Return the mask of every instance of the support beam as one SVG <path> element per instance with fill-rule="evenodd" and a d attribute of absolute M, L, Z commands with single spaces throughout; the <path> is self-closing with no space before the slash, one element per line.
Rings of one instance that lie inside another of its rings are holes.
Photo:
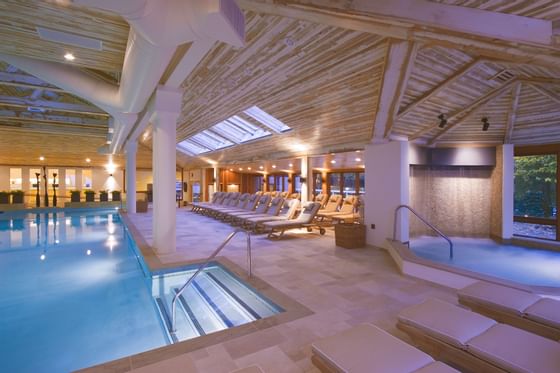
<path fill-rule="evenodd" d="M 214 45 L 216 41 L 208 39 L 203 39 L 199 40 L 195 40 L 175 68 L 168 78 L 164 83 L 165 87 L 179 88 L 184 81 L 191 73 Z"/>
<path fill-rule="evenodd" d="M 312 201 L 313 197 L 313 170 L 311 166 L 311 159 L 307 156 L 303 156 L 300 160 L 301 162 L 300 167 L 301 173 L 301 177 L 305 178 L 305 182 L 301 182 L 301 203 L 305 202 Z"/>
<path fill-rule="evenodd" d="M 56 92 L 67 92 L 62 89 L 52 86 L 40 79 L 30 75 L 4 72 L 0 72 L 0 85 L 4 85 L 25 87 L 34 89 L 39 88 Z"/>
<path fill-rule="evenodd" d="M 455 112 L 448 117 L 448 123 L 446 127 L 429 142 L 432 144 L 438 139 L 458 124 L 460 124 L 462 120 L 454 123 L 455 119 L 462 117 L 467 114 L 497 97 L 507 90 L 516 80 L 514 79 L 507 82 L 501 86 L 494 89 L 479 98 L 466 107 Z M 434 117 L 434 124 L 413 134 L 410 138 L 411 141 L 418 139 L 438 127 L 438 124 Z"/>
<path fill-rule="evenodd" d="M 461 10 L 464 19 L 468 19 L 466 15 L 470 10 L 483 12 L 488 17 L 512 16 L 506 19 L 513 21 L 505 27 L 513 33 L 507 38 L 503 30 L 496 31 L 498 22 L 491 22 L 484 26 L 493 36 L 479 36 L 481 31 L 473 20 L 480 20 L 480 17 L 471 17 L 473 32 L 459 31 L 451 25 L 436 27 L 417 18 L 407 9 L 399 9 L 399 13 L 411 15 L 411 20 L 399 16 L 395 17 L 377 12 L 377 7 L 394 7 L 393 1 L 382 2 L 378 1 L 373 2 L 361 1 L 350 5 L 326 0 L 313 0 L 313 6 L 301 2 L 284 0 L 272 2 L 268 0 L 238 0 L 237 2 L 242 8 L 256 12 L 283 16 L 336 27 L 369 33 L 401 40 L 406 40 L 433 45 L 438 45 L 461 50 L 490 58 L 509 60 L 513 62 L 528 63 L 544 66 L 553 67 L 560 65 L 560 54 L 555 50 L 550 37 L 552 26 L 551 21 L 537 22 L 548 32 L 533 34 L 534 29 L 529 33 L 544 42 L 549 41 L 545 45 L 553 48 L 545 49 L 526 40 L 528 36 L 518 31 L 527 27 L 520 27 L 516 30 L 511 26 L 519 23 L 529 25 L 535 18 L 523 17 L 462 7 L 453 7 Z M 516 35 L 522 38 L 517 42 L 508 39 L 517 39 Z M 430 3 L 434 5 L 452 7 L 448 5 Z M 394 3 L 401 4 L 402 0 Z"/>
<path fill-rule="evenodd" d="M 523 83 L 519 82 L 514 85 L 512 92 L 512 96 L 508 114 L 508 120 L 506 125 L 506 129 L 504 139 L 504 144 L 510 144 L 511 142 L 513 131 L 515 124 L 520 95 L 522 84 Z"/>
<path fill-rule="evenodd" d="M 85 128 L 62 126 L 54 124 L 46 124 L 28 123 L 11 120 L 7 121 L 0 119 L 0 127 L 1 131 L 12 131 L 26 133 L 34 132 L 35 133 L 45 133 L 58 135 L 62 134 L 69 135 L 69 134 L 86 137 L 94 137 L 102 139 L 106 139 L 106 130 L 101 131 Z"/>
<path fill-rule="evenodd" d="M 131 142 L 127 144 L 125 149 L 126 157 L 126 203 L 127 213 L 136 213 L 136 166 L 137 144 L 136 142 Z"/>
<path fill-rule="evenodd" d="M 418 49 L 418 45 L 410 42 L 397 42 L 389 44 L 386 56 L 382 81 L 377 108 L 373 134 L 374 141 L 382 141 L 388 137 L 391 131 L 397 110 L 405 90 L 416 55 Z"/>
<path fill-rule="evenodd" d="M 478 66 L 482 61 L 479 59 L 474 59 L 473 61 L 467 64 L 459 70 L 446 79 L 441 83 L 410 104 L 397 114 L 397 119 L 401 119 L 419 106 L 428 101 L 433 97 L 437 96 L 441 92 L 449 87 L 458 80 L 465 75 Z"/>
<path fill-rule="evenodd" d="M 552 100 L 558 104 L 560 104 L 560 97 L 549 91 L 545 89 L 537 84 L 530 84 L 531 87 L 538 92 L 543 95 Z"/>
<path fill-rule="evenodd" d="M 9 96 L 0 95 L 0 106 L 17 107 L 25 108 L 34 107 L 60 112 L 65 112 L 81 114 L 92 115 L 107 117 L 110 116 L 96 107 L 79 104 L 73 104 L 42 100 L 35 100 L 35 101 Z"/>
<path fill-rule="evenodd" d="M 107 120 L 100 120 L 78 117 L 70 117 L 58 115 L 40 114 L 32 114 L 28 112 L 20 112 L 8 110 L 0 110 L 0 120 L 9 121 L 16 121 L 37 123 L 54 124 L 70 126 L 83 127 L 93 129 L 99 129 L 105 131 L 107 130 Z"/>
<path fill-rule="evenodd" d="M 305 9 L 324 8 L 335 11 L 343 11 L 348 14 L 361 15 L 366 15 L 381 21 L 412 23 L 416 25 L 435 28 L 447 31 L 505 41 L 546 45 L 551 45 L 553 32 L 552 21 L 473 8 L 436 3 L 424 0 L 361 1 L 357 0 L 340 2 L 336 3 L 331 0 L 282 0 L 275 2 L 291 5 Z"/>

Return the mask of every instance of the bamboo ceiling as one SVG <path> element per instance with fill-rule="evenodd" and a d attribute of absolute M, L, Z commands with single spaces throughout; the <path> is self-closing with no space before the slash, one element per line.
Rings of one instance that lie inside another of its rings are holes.
<path fill-rule="evenodd" d="M 335 26 L 319 17 L 314 21 L 291 17 L 246 10 L 246 45 L 240 49 L 218 42 L 185 80 L 182 110 L 177 126 L 177 141 L 183 140 L 255 105 L 281 120 L 293 129 L 289 132 L 195 157 L 178 154 L 178 164 L 193 167 L 219 162 L 224 164 L 292 157 L 306 153 L 315 154 L 361 148 L 372 140 L 385 77 L 389 70 L 390 46 L 396 41 L 386 33 L 361 30 L 350 22 L 346 29 L 344 21 L 353 15 L 342 12 Z M 496 42 L 501 51 L 498 57 L 487 50 L 482 54 L 479 44 L 456 45 L 436 40 L 411 38 L 414 48 L 399 77 L 402 82 L 393 103 L 395 114 L 384 132 L 390 138 L 403 138 L 434 146 L 446 146 L 454 144 L 528 144 L 560 142 L 560 67 L 543 58 L 544 63 L 527 63 L 528 57 L 507 58 L 506 43 Z M 36 25 L 65 30 L 79 30 L 80 35 L 101 39 L 109 49 L 101 55 L 89 50 L 79 64 L 101 79 L 114 81 L 120 73 L 129 27 L 120 17 L 107 13 L 50 2 L 9 0 L 1 3 L 0 36 L 15 41 L 0 46 L 0 51 L 60 62 L 62 45 L 41 41 L 30 34 Z M 429 0 L 442 3 L 556 21 L 560 20 L 560 2 L 553 0 Z M 38 138 L 59 129 L 56 124 L 14 122 L 11 130 L 22 144 L 29 140 L 28 147 L 14 147 L 13 159 L 23 159 L 27 148 L 40 145 Z M 90 153 L 104 143 L 101 139 L 78 126 L 72 129 L 84 142 L 83 153 Z M 0 95 L 24 98 L 32 92 L 18 87 L 0 86 Z M 239 0 L 240 4 L 271 4 L 270 9 L 299 1 Z M 89 104 L 61 91 L 56 102 L 74 104 Z M 560 45 L 539 49 L 543 56 L 560 57 Z M 347 2 L 332 0 L 331 16 Z M 440 114 L 445 114 L 449 121 L 444 128 L 438 127 Z M 490 124 L 488 131 L 482 131 L 482 117 L 487 117 Z M 537 49 L 537 45 L 517 48 L 524 53 Z M 143 140 L 146 146 L 143 151 L 149 155 L 150 135 Z M 299 3 L 325 4 L 327 0 L 308 0 Z M 354 21 L 366 22 L 367 14 L 361 13 Z M 100 119 L 85 115 L 78 115 L 88 120 Z M 27 130 L 37 132 L 27 139 Z M 74 147 L 76 158 L 81 147 Z M 102 131 L 92 126 L 88 131 Z M 456 31 L 452 38 L 461 37 Z M 388 27 L 400 27 L 394 23 Z"/>

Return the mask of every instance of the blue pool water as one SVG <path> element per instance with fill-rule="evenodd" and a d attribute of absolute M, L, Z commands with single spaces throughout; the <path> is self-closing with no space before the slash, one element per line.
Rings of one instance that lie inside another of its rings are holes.
<path fill-rule="evenodd" d="M 84 210 L 36 214 L 24 213 L 0 214 L 0 372 L 68 372 L 236 326 L 271 316 L 284 311 L 216 263 L 211 263 L 177 301 L 177 333 L 170 333 L 171 302 L 177 290 L 196 270 L 194 266 L 152 272 L 148 270 L 115 210 L 99 211 Z"/>
<path fill-rule="evenodd" d="M 71 212 L 43 214 L 22 214 L 12 217 L 0 215 L 0 333 L 2 341 L 0 351 L 1 370 L 7 372 L 68 372 L 165 345 L 167 340 L 142 269 L 118 215 L 113 212 Z"/>
<path fill-rule="evenodd" d="M 489 239 L 479 239 L 456 237 L 451 238 L 454 245 L 454 259 L 449 259 L 449 244 L 439 237 L 422 236 L 411 240 L 410 247 L 415 254 L 423 258 L 460 268 L 528 285 L 539 286 L 560 287 L 560 252 L 509 245 L 503 245 Z"/>

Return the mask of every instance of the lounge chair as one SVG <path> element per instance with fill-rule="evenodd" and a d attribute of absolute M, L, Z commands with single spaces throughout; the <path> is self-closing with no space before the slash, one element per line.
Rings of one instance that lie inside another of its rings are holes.
<path fill-rule="evenodd" d="M 263 216 L 257 216 L 244 219 L 243 226 L 247 229 L 251 229 L 255 231 L 259 230 L 265 222 L 276 221 L 283 221 L 288 220 L 293 218 L 296 213 L 299 206 L 299 200 L 284 200 L 277 196 L 273 201 L 274 202 L 278 197 L 281 202 L 279 210 L 274 215 L 274 211 L 272 207 L 272 202 L 267 213 Z M 278 205 L 273 208 L 278 209 Z"/>
<path fill-rule="evenodd" d="M 279 196 L 285 199 L 287 198 L 289 193 L 286 191 L 282 192 L 281 192 Z"/>
<path fill-rule="evenodd" d="M 291 199 L 297 199 L 299 200 L 301 196 L 300 193 L 293 193 L 286 198 Z"/>
<path fill-rule="evenodd" d="M 211 207 L 207 207 L 206 210 L 207 215 L 216 216 L 225 211 L 240 208 L 246 201 L 249 197 L 249 193 L 242 194 L 238 192 L 234 192 L 228 200 L 227 202 L 219 206 Z"/>
<path fill-rule="evenodd" d="M 196 212 L 198 212 L 205 208 L 206 206 L 210 206 L 220 204 L 223 199 L 225 198 L 227 193 L 223 192 L 216 192 L 212 197 L 211 201 L 209 202 L 193 202 L 191 211 Z"/>
<path fill-rule="evenodd" d="M 323 339 L 312 344 L 312 363 L 322 372 L 382 373 L 458 373 L 458 371 L 440 362 L 436 362 L 432 357 L 375 326 L 371 324 L 361 324 L 350 329 Z"/>
<path fill-rule="evenodd" d="M 271 221 L 263 223 L 263 228 L 270 231 L 267 238 L 281 238 L 286 230 L 298 228 L 306 228 L 310 232 L 313 226 L 318 227 L 321 235 L 325 235 L 325 230 L 323 227 L 319 227 L 315 224 L 312 223 L 315 217 L 320 208 L 320 204 L 317 202 L 309 202 L 303 209 L 296 219 L 283 221 Z M 274 234 L 277 230 L 280 234 Z"/>
<path fill-rule="evenodd" d="M 238 201 L 239 193 L 229 192 L 224 192 L 223 196 L 218 198 L 214 204 L 210 203 L 198 204 L 199 210 L 197 211 L 202 214 L 207 215 L 211 213 L 215 209 L 228 206 L 232 203 Z"/>
<path fill-rule="evenodd" d="M 524 372 L 545 373 L 560 372 L 560 343 L 548 339 L 508 325 L 498 323 L 494 320 L 484 316 L 448 303 L 434 299 L 429 299 L 422 303 L 405 309 L 398 315 L 397 327 L 407 333 L 420 348 L 439 360 L 451 363 L 461 369 L 474 372 Z"/>
<path fill-rule="evenodd" d="M 323 209 L 318 212 L 317 216 L 321 221 L 325 219 L 330 219 L 334 216 L 339 215 L 352 214 L 355 207 L 355 196 L 348 196 L 342 201 L 339 211 L 327 211 L 327 208 Z"/>
<path fill-rule="evenodd" d="M 246 218 L 252 217 L 266 214 L 267 210 L 268 210 L 271 203 L 271 197 L 268 195 L 262 195 L 258 200 L 258 204 L 254 210 L 255 211 L 246 211 L 235 213 L 230 214 L 233 225 L 234 224 L 242 222 Z M 277 196 L 278 200 L 275 205 L 279 203 L 281 199 Z M 280 209 L 278 208 L 277 212 Z"/>
<path fill-rule="evenodd" d="M 560 340 L 560 301 L 548 298 L 544 298 L 532 293 L 503 286 L 480 281 L 461 289 L 458 293 L 459 302 L 476 312 L 483 314 L 500 322 L 515 326 L 554 340 Z"/>
<path fill-rule="evenodd" d="M 342 201 L 342 196 L 340 195 L 331 195 L 328 199 L 328 201 L 325 206 L 321 209 L 321 213 L 333 212 L 337 212 L 338 209 Z"/>
<path fill-rule="evenodd" d="M 319 202 L 321 205 L 321 207 L 325 206 L 329 199 L 329 195 L 320 193 L 314 197 L 313 202 Z"/>
<path fill-rule="evenodd" d="M 242 214 L 246 214 L 252 212 L 256 207 L 259 202 L 261 197 L 256 194 L 252 194 L 254 195 L 249 195 L 248 199 L 243 203 L 241 209 L 232 210 L 228 210 L 223 213 L 220 217 L 225 221 L 230 220 L 237 215 Z M 267 196 L 263 198 L 268 198 Z"/>

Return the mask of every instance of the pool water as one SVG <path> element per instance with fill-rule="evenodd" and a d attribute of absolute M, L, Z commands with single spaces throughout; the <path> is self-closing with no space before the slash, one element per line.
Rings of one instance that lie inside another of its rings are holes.
<path fill-rule="evenodd" d="M 117 213 L 112 211 L 23 214 L 8 216 L 0 215 L 0 334 L 2 341 L 0 351 L 1 370 L 7 372 L 67 372 L 166 345 L 168 341 L 139 261 Z"/>
<path fill-rule="evenodd" d="M 560 252 L 509 245 L 500 244 L 490 239 L 486 239 L 455 237 L 450 238 L 454 245 L 454 255 L 452 260 L 449 256 L 449 244 L 440 237 L 422 236 L 410 240 L 410 249 L 418 256 L 429 260 L 472 271 L 524 284 L 536 286 L 560 287 Z"/>
<path fill-rule="evenodd" d="M 177 291 L 196 270 L 196 266 L 166 269 L 152 273 L 148 269 L 115 210 L 97 211 L 82 210 L 35 214 L 23 213 L 0 214 L 0 372 L 68 372 L 237 326 L 271 316 L 283 310 L 217 263 L 212 263 L 196 277 L 177 302 L 176 333 L 170 333 L 171 303 Z"/>

